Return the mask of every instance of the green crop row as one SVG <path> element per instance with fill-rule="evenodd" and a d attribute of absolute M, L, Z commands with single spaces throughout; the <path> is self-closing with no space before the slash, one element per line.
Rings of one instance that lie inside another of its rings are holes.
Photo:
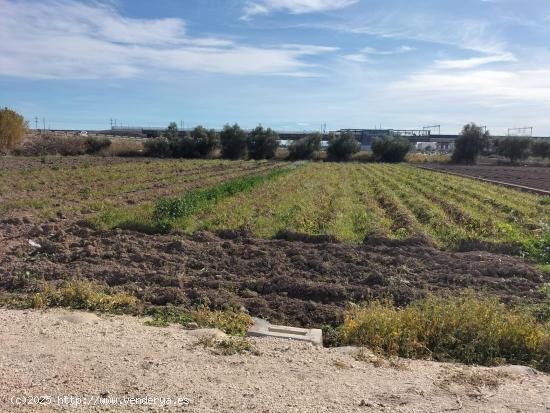
<path fill-rule="evenodd" d="M 361 164 L 325 164 L 311 163 L 275 181 L 266 182 L 247 192 L 225 197 L 213 208 L 201 209 L 187 214 L 185 219 L 174 225 L 187 231 L 246 228 L 261 237 L 272 237 L 285 230 L 313 235 L 331 235 L 343 240 L 358 242 L 371 235 L 385 236 L 391 238 L 426 237 L 441 247 L 453 249 L 488 245 L 498 249 L 520 252 L 543 263 L 549 263 L 549 244 L 550 206 L 546 198 L 459 177 L 443 175 L 403 165 Z"/>
<path fill-rule="evenodd" d="M 248 192 L 265 183 L 276 179 L 290 172 L 295 168 L 283 167 L 276 168 L 270 167 L 268 169 L 260 170 L 260 174 L 240 176 L 209 186 L 201 187 L 185 192 L 181 197 L 162 197 L 153 202 L 145 203 L 125 209 L 108 209 L 90 220 L 93 225 L 100 228 L 115 228 L 130 229 L 148 233 L 158 233 L 167 232 L 173 229 L 187 230 L 189 218 L 195 214 L 212 210 L 216 204 L 227 198 L 241 193 Z"/>

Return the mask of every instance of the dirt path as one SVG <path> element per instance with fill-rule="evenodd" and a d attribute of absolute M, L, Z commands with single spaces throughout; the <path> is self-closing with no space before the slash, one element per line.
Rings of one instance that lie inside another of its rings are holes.
<path fill-rule="evenodd" d="M 478 368 L 421 361 L 398 361 L 392 366 L 385 360 L 359 361 L 353 356 L 355 349 L 316 348 L 308 344 L 272 339 L 255 339 L 255 344 L 260 354 L 222 356 L 195 344 L 198 340 L 180 326 L 159 328 L 143 326 L 143 320 L 127 316 L 101 317 L 84 313 L 68 313 L 62 310 L 39 312 L 0 309 L 0 412 L 101 411 L 248 412 L 304 412 L 321 411 L 344 412 L 542 412 L 550 410 L 550 377 L 525 367 Z M 160 407 L 161 398 L 170 398 L 177 403 L 177 398 L 188 398 L 189 406 Z M 13 406 L 12 402 L 28 401 L 32 396 L 42 397 L 42 405 Z M 149 405 L 123 405 L 131 398 L 152 397 Z M 84 404 L 91 400 L 92 406 L 77 405 L 77 397 Z M 101 397 L 106 404 L 95 405 Z"/>
<path fill-rule="evenodd" d="M 542 195 L 546 195 L 550 194 L 550 168 L 546 167 L 524 166 L 477 165 L 430 164 L 426 164 L 417 166 L 438 171 L 452 173 L 464 176 L 469 176 L 474 178 L 483 179 L 494 182 L 532 189 L 532 192 L 537 192 Z"/>

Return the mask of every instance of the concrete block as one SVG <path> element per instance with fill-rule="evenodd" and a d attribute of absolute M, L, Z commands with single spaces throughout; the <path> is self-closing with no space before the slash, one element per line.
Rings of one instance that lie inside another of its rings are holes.
<path fill-rule="evenodd" d="M 289 339 L 310 342 L 315 345 L 322 346 L 322 329 L 308 329 L 276 325 L 273 325 L 264 320 L 253 318 L 255 322 L 253 326 L 248 329 L 247 336 L 258 337 L 269 337 Z"/>

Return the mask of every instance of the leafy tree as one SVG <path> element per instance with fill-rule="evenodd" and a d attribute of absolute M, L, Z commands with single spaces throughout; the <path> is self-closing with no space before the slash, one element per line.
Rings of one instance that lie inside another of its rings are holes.
<path fill-rule="evenodd" d="M 409 140 L 403 137 L 395 136 L 387 136 L 382 138 L 375 138 L 372 144 L 372 151 L 375 157 L 379 161 L 393 163 L 402 162 L 410 149 L 410 144 Z"/>
<path fill-rule="evenodd" d="M 353 135 L 351 132 L 345 132 L 339 135 L 331 134 L 329 136 L 329 145 L 327 149 L 328 156 L 329 160 L 339 161 L 346 161 L 350 159 L 352 155 L 360 151 L 361 146 L 357 139 Z"/>
<path fill-rule="evenodd" d="M 550 158 L 550 139 L 546 138 L 548 139 L 534 139 L 531 144 L 531 152 L 533 156 L 539 157 L 544 159 L 545 158 Z"/>
<path fill-rule="evenodd" d="M 178 128 L 176 123 L 175 122 L 171 122 L 163 133 L 162 136 L 163 136 L 170 140 L 175 140 L 178 136 Z"/>
<path fill-rule="evenodd" d="M 5 107 L 4 109 L 0 109 L 0 150 L 12 149 L 20 142 L 21 142 L 27 130 L 27 123 L 22 116 L 15 111 Z"/>
<path fill-rule="evenodd" d="M 201 126 L 197 126 L 191 133 L 191 135 L 196 145 L 196 151 L 201 158 L 211 157 L 214 151 L 218 148 L 220 144 L 220 140 L 219 133 L 213 129 L 207 130 Z"/>
<path fill-rule="evenodd" d="M 523 137 L 508 137 L 498 140 L 497 145 L 497 154 L 505 157 L 509 159 L 512 163 L 516 163 L 519 160 L 527 159 L 529 155 L 529 151 L 531 139 Z"/>
<path fill-rule="evenodd" d="M 199 158 L 210 157 L 219 144 L 219 138 L 217 133 L 213 130 L 208 130 L 199 125 L 192 130 L 189 134 L 179 135 L 175 138 L 169 139 L 172 156 L 178 158 Z"/>
<path fill-rule="evenodd" d="M 246 132 L 240 128 L 238 124 L 234 124 L 233 126 L 226 124 L 220 135 L 221 150 L 223 158 L 232 159 L 239 159 L 244 157 L 246 153 Z"/>
<path fill-rule="evenodd" d="M 321 133 L 317 132 L 306 136 L 291 143 L 289 147 L 289 154 L 288 158 L 291 160 L 309 159 L 313 159 L 320 150 L 320 145 L 322 138 Z"/>
<path fill-rule="evenodd" d="M 279 145 L 279 137 L 277 133 L 270 128 L 265 129 L 260 125 L 249 133 L 247 140 L 247 146 L 249 157 L 253 159 L 270 159 L 274 158 L 277 149 Z"/>
<path fill-rule="evenodd" d="M 456 163 L 476 163 L 478 156 L 484 149 L 488 147 L 490 135 L 488 131 L 483 132 L 483 128 L 478 126 L 474 123 L 471 123 L 464 126 L 460 135 L 455 142 L 455 148 L 452 157 L 452 161 Z"/>

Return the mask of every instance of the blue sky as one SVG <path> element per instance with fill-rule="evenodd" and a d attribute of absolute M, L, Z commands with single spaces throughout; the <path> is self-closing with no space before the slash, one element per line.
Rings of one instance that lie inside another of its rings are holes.
<path fill-rule="evenodd" d="M 259 123 L 279 129 L 294 130 L 319 129 L 324 122 L 329 130 L 348 127 L 420 128 L 425 125 L 442 124 L 442 132 L 457 133 L 463 124 L 472 121 L 488 126 L 494 134 L 504 133 L 508 127 L 535 126 L 535 135 L 550 135 L 550 2 L 546 0 L 119 0 L 94 1 L 44 0 L 0 0 L 0 103 L 22 112 L 34 127 L 34 117 L 44 118 L 52 128 L 107 129 L 111 118 L 126 125 L 164 125 L 172 120 L 194 126 L 220 127 L 227 122 L 237 122 L 248 128 Z"/>

